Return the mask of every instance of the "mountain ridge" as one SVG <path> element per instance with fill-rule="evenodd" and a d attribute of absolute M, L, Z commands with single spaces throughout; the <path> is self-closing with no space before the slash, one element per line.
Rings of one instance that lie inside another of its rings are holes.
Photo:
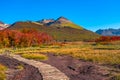
<path fill-rule="evenodd" d="M 57 20 L 53 19 L 44 19 L 37 21 L 36 22 L 40 23 L 46 26 L 50 26 L 61 27 L 69 27 L 79 29 L 84 29 L 82 27 L 75 24 L 73 22 L 66 18 L 62 16 L 56 19 Z"/>
<path fill-rule="evenodd" d="M 9 27 L 7 29 L 21 30 L 25 28 L 32 28 L 36 29 L 41 32 L 45 32 L 49 34 L 54 37 L 55 40 L 60 41 L 89 41 L 97 38 L 99 35 L 82 27 L 77 25 L 74 23 L 70 21 L 66 18 L 62 17 L 59 17 L 59 18 L 55 20 L 51 19 L 47 19 L 39 21 L 34 22 L 32 21 L 21 22 L 17 22 L 13 24 Z"/>
<path fill-rule="evenodd" d="M 100 29 L 96 31 L 96 33 L 104 36 L 120 36 L 120 28 L 118 29 L 114 29 L 110 28 L 108 29 Z"/>

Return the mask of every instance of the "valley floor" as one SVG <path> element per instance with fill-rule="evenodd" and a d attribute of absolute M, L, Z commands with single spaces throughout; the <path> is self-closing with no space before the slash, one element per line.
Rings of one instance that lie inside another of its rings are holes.
<path fill-rule="evenodd" d="M 15 54 L 20 55 L 25 58 L 30 59 L 36 60 L 41 62 L 46 63 L 55 67 L 67 75 L 70 79 L 71 80 L 120 80 L 120 45 L 116 44 L 106 45 L 102 45 L 98 44 L 96 45 L 93 43 L 84 43 L 78 42 L 76 43 L 71 43 L 61 44 L 51 45 L 45 46 L 47 45 L 42 45 L 38 47 L 17 48 L 14 49 L 10 48 L 4 49 L 0 49 L 0 53 L 2 53 L 6 52 L 6 50 L 10 51 L 13 55 Z M 8 67 L 8 69 L 6 73 L 7 75 L 7 80 L 42 80 L 42 75 L 38 73 L 38 70 L 32 66 L 29 65 L 18 61 L 10 57 L 0 56 L 0 64 L 2 64 Z"/>
<path fill-rule="evenodd" d="M 71 56 L 61 55 L 63 56 L 58 55 L 60 56 L 51 53 L 47 53 L 48 59 L 49 60 L 38 60 L 38 61 L 46 63 L 51 65 L 55 67 L 67 75 L 70 79 L 71 80 L 118 80 L 120 79 L 116 79 L 112 76 L 111 72 L 114 73 L 120 73 L 120 69 L 119 67 L 117 72 L 117 69 L 109 68 L 106 66 L 94 63 L 87 61 L 82 60 L 73 58 Z M 42 76 L 39 74 L 37 69 L 29 65 L 22 62 L 20 62 L 12 58 L 3 56 L 0 56 L 0 63 L 1 63 L 9 68 L 6 73 L 7 75 L 7 80 L 42 80 Z"/>

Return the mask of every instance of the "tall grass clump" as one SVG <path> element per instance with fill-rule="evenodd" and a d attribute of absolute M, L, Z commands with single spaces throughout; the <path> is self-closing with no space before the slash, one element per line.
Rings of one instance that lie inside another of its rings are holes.
<path fill-rule="evenodd" d="M 23 57 L 29 59 L 42 60 L 47 60 L 48 59 L 46 55 L 41 54 L 37 53 L 31 53 L 27 54 L 25 53 L 20 55 Z"/>
<path fill-rule="evenodd" d="M 8 69 L 6 67 L 1 64 L 0 65 L 0 80 L 6 80 L 6 76 L 5 71 Z"/>

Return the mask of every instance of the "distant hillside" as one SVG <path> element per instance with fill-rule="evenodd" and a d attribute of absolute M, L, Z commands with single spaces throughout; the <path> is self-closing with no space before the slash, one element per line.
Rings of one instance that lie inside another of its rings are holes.
<path fill-rule="evenodd" d="M 11 25 L 9 28 L 10 29 L 20 30 L 24 28 L 34 28 L 42 32 L 45 32 L 51 35 L 58 41 L 78 41 L 82 40 L 86 41 L 94 39 L 98 37 L 98 36 L 100 36 L 95 33 L 85 29 L 73 23 L 65 18 L 65 19 L 58 18 L 57 20 L 43 20 L 35 22 L 30 22 L 32 21 L 26 22 L 17 22 Z"/>
<path fill-rule="evenodd" d="M 97 33 L 104 36 L 120 36 L 120 29 L 100 29 L 95 32 Z"/>

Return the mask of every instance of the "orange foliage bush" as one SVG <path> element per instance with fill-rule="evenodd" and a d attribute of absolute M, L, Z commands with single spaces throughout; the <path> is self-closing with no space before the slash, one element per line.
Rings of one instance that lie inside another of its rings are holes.
<path fill-rule="evenodd" d="M 22 31 L 10 30 L 7 29 L 5 30 L 0 31 L 0 46 L 3 47 L 13 47 L 11 46 L 16 47 L 25 47 L 34 46 L 38 46 L 42 44 L 46 44 L 50 43 L 53 39 L 52 37 L 45 33 L 38 32 L 37 30 L 31 29 L 23 29 Z"/>
<path fill-rule="evenodd" d="M 95 42 L 109 42 L 116 41 L 120 41 L 120 36 L 101 36 L 101 37 L 95 40 Z"/>

